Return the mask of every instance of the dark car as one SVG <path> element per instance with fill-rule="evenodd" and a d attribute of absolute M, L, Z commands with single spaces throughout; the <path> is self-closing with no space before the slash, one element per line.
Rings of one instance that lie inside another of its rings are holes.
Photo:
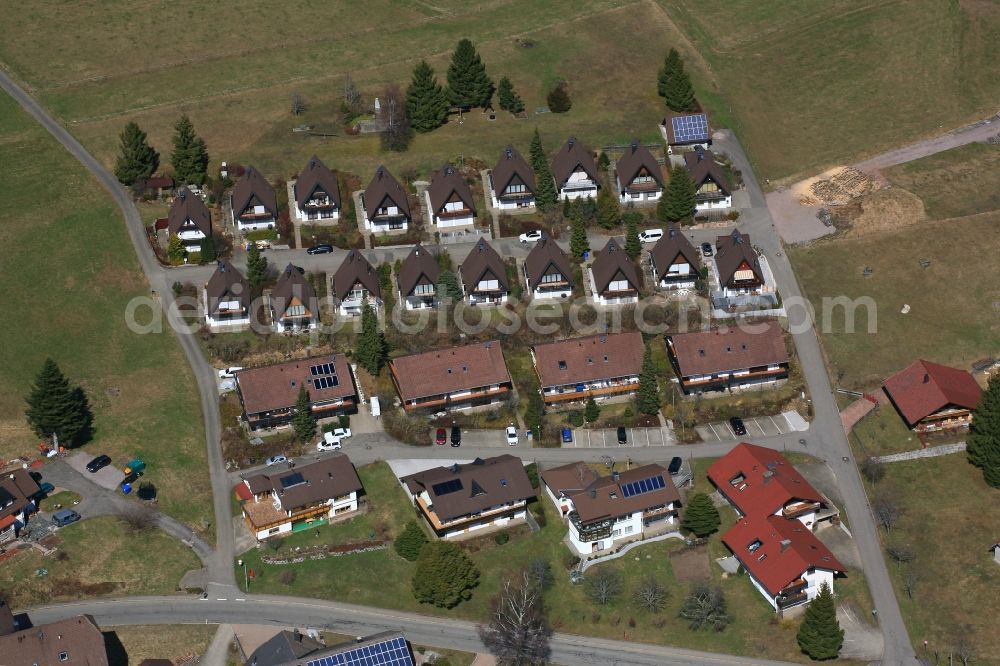
<path fill-rule="evenodd" d="M 444 445 L 447 440 L 447 433 L 445 428 L 437 428 L 436 432 L 435 443 L 439 445 Z"/>
<path fill-rule="evenodd" d="M 738 417 L 733 417 L 728 421 L 733 431 L 736 436 L 744 436 L 748 433 L 745 425 L 742 419 Z"/>
<path fill-rule="evenodd" d="M 58 527 L 62 527 L 73 523 L 80 520 L 81 516 L 75 511 L 68 509 L 64 509 L 55 513 L 52 518 L 52 522 Z"/>
<path fill-rule="evenodd" d="M 459 426 L 452 426 L 451 431 L 451 447 L 459 447 L 461 444 L 461 430 Z"/>
<path fill-rule="evenodd" d="M 673 457 L 670 462 L 667 470 L 670 475 L 676 475 L 680 470 L 682 466 L 682 457 Z"/>
<path fill-rule="evenodd" d="M 627 433 L 625 427 L 617 427 L 617 437 L 619 445 L 623 445 L 627 443 Z"/>
<path fill-rule="evenodd" d="M 564 427 L 562 430 L 562 443 L 573 443 L 573 437 L 572 430 L 568 427 Z"/>
<path fill-rule="evenodd" d="M 333 252 L 333 246 L 329 244 L 318 244 L 307 249 L 307 254 L 311 255 L 331 253 Z"/>
<path fill-rule="evenodd" d="M 95 473 L 111 463 L 111 458 L 106 455 L 100 455 L 91 460 L 86 466 L 87 470 L 92 473 Z"/>
<path fill-rule="evenodd" d="M 713 257 L 714 251 L 712 246 L 709 242 L 705 242 L 701 244 L 701 250 L 704 257 Z"/>

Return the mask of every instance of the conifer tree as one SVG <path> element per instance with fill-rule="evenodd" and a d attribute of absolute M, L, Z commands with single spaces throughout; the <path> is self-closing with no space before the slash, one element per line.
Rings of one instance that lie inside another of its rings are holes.
<path fill-rule="evenodd" d="M 549 92 L 547 96 L 547 104 L 551 113 L 565 113 L 569 111 L 572 105 L 568 91 L 566 82 L 560 80 Z"/>
<path fill-rule="evenodd" d="M 524 103 L 514 89 L 512 83 L 508 77 L 504 77 L 499 80 L 498 93 L 499 106 L 502 110 L 506 110 L 515 115 L 524 111 Z"/>
<path fill-rule="evenodd" d="M 619 203 L 614 195 L 608 187 L 601 187 L 598 193 L 597 200 L 597 220 L 599 225 L 607 230 L 618 226 L 621 220 L 621 212 Z"/>
<path fill-rule="evenodd" d="M 406 104 L 411 127 L 418 132 L 425 133 L 443 125 L 447 118 L 448 102 L 444 90 L 435 77 L 434 70 L 427 62 L 422 60 L 413 70 L 411 83 L 406 93 Z"/>
<path fill-rule="evenodd" d="M 453 542 L 437 540 L 425 545 L 420 552 L 412 580 L 412 587 L 415 598 L 422 603 L 429 603 L 442 608 L 452 608 L 462 600 L 471 598 L 471 589 L 477 585 L 480 573 L 476 566 L 461 547 Z"/>
<path fill-rule="evenodd" d="M 541 440 L 541 428 L 545 410 L 544 403 L 540 394 L 536 391 L 530 391 L 524 418 L 527 428 L 535 432 L 535 440 Z"/>
<path fill-rule="evenodd" d="M 570 243 L 570 249 L 571 259 L 578 263 L 582 261 L 583 257 L 583 253 L 590 249 L 585 222 L 580 214 L 573 215 L 571 236 Z"/>
<path fill-rule="evenodd" d="M 676 112 L 689 112 L 697 110 L 697 106 L 694 89 L 688 73 L 681 67 L 670 81 L 666 93 L 666 103 L 669 108 Z"/>
<path fill-rule="evenodd" d="M 844 632 L 840 627 L 836 614 L 836 609 L 832 593 L 827 583 L 823 581 L 818 595 L 811 601 L 806 610 L 804 618 L 797 634 L 797 641 L 801 651 L 814 660 L 836 659 L 843 644 Z"/>
<path fill-rule="evenodd" d="M 637 228 L 636 220 L 632 216 L 628 216 L 624 249 L 626 253 L 631 259 L 635 260 L 641 255 L 642 247 Z"/>
<path fill-rule="evenodd" d="M 986 390 L 982 395 L 978 406 L 973 413 L 969 434 L 966 439 L 968 460 L 973 465 L 981 469 L 986 483 L 995 488 L 1000 488 L 1000 375 L 992 375 Z"/>
<path fill-rule="evenodd" d="M 209 159 L 205 142 L 195 134 L 193 125 L 189 117 L 184 113 L 175 126 L 175 133 L 173 139 L 174 148 L 170 158 L 174 171 L 175 180 L 180 184 L 191 184 L 202 185 L 207 177 L 207 170 Z"/>
<path fill-rule="evenodd" d="M 114 170 L 116 178 L 124 185 L 133 185 L 136 181 L 147 179 L 155 172 L 159 165 L 159 154 L 149 145 L 146 133 L 134 122 L 129 122 L 122 131 L 119 137 L 120 141 L 120 151 L 116 161 Z"/>
<path fill-rule="evenodd" d="M 463 298 L 463 293 L 456 275 L 450 270 L 442 270 L 438 279 L 437 292 L 439 299 L 449 298 L 454 303 L 460 302 Z"/>
<path fill-rule="evenodd" d="M 680 525 L 700 537 L 705 537 L 718 530 L 721 520 L 719 513 L 709 496 L 704 493 L 696 493 L 689 500 Z"/>
<path fill-rule="evenodd" d="M 592 395 L 588 397 L 585 404 L 584 417 L 588 423 L 595 423 L 599 417 L 600 413 L 600 409 Z"/>
<path fill-rule="evenodd" d="M 671 170 L 670 179 L 657 206 L 657 217 L 661 220 L 667 222 L 678 222 L 690 218 L 695 211 L 696 195 L 695 185 L 685 166 L 676 166 Z"/>
<path fill-rule="evenodd" d="M 645 348 L 637 392 L 637 407 L 642 414 L 655 415 L 660 411 L 660 398 L 655 366 L 652 359 L 651 348 L 647 343 Z"/>
<path fill-rule="evenodd" d="M 543 210 L 550 208 L 556 204 L 557 194 L 554 181 L 548 159 L 545 153 L 539 132 L 536 126 L 531 142 L 529 155 L 532 168 L 534 172 L 536 184 L 535 198 L 537 206 Z"/>
<path fill-rule="evenodd" d="M 29 425 L 38 437 L 47 439 L 55 435 L 62 446 L 72 447 L 84 443 L 91 436 L 93 417 L 88 400 L 82 387 L 73 387 L 57 365 L 51 358 L 47 358 L 37 376 L 30 392 L 26 399 L 28 407 L 25 413 Z"/>
<path fill-rule="evenodd" d="M 429 540 L 416 521 L 410 521 L 406 526 L 403 531 L 394 541 L 393 545 L 396 552 L 405 559 L 412 562 L 417 560 L 423 547 Z"/>
<path fill-rule="evenodd" d="M 494 84 L 486 72 L 486 68 L 471 41 L 463 38 L 458 44 L 452 56 L 452 61 L 447 72 L 448 96 L 453 105 L 467 107 L 486 107 L 490 104 L 494 90 Z"/>
<path fill-rule="evenodd" d="M 268 261 L 266 257 L 260 251 L 255 242 L 251 241 L 248 246 L 247 269 L 247 278 L 251 291 L 255 295 L 259 295 L 267 279 Z"/>
<path fill-rule="evenodd" d="M 171 234 L 168 239 L 167 254 L 169 260 L 171 264 L 176 265 L 183 263 L 185 253 L 185 249 L 182 240 L 175 234 Z"/>
<path fill-rule="evenodd" d="M 665 59 L 663 67 L 659 70 L 658 83 L 658 94 L 662 97 L 666 98 L 670 82 L 682 66 L 680 55 L 675 48 L 671 48 Z"/>
<path fill-rule="evenodd" d="M 387 345 L 383 333 L 379 330 L 377 318 L 374 310 L 369 303 L 367 297 L 364 298 L 361 311 L 361 328 L 356 345 L 355 355 L 360 365 L 375 377 L 379 372 L 386 357 Z"/>
<path fill-rule="evenodd" d="M 316 427 L 316 421 L 311 411 L 309 394 L 304 384 L 301 384 L 292 421 L 293 428 L 297 438 L 302 442 L 306 443 L 312 438 L 315 433 Z"/>

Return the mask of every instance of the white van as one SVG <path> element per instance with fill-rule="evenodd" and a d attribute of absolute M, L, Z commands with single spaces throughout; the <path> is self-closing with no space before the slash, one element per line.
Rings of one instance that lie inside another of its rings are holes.
<path fill-rule="evenodd" d="M 663 229 L 648 229 L 639 233 L 638 235 L 640 242 L 644 244 L 646 243 L 658 241 L 664 234 Z"/>

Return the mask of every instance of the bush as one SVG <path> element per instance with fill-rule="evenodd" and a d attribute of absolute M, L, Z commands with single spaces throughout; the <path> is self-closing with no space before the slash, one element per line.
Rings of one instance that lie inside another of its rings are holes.
<path fill-rule="evenodd" d="M 503 545 L 509 542 L 510 536 L 507 531 L 500 531 L 495 535 L 494 540 L 497 545 Z"/>
<path fill-rule="evenodd" d="M 350 428 L 350 415 L 343 414 L 338 417 L 338 421 L 339 427 L 344 428 Z"/>
<path fill-rule="evenodd" d="M 471 597 L 471 591 L 478 583 L 480 572 L 459 545 L 450 542 L 436 541 L 427 544 L 422 548 L 412 580 L 412 588 L 414 596 L 420 603 L 428 603 L 441 608 L 452 608 L 462 601 Z"/>
<path fill-rule="evenodd" d="M 393 545 L 396 552 L 405 559 L 412 562 L 417 560 L 423 547 L 428 541 L 427 537 L 416 521 L 410 521 L 406 526 L 402 533 L 396 538 Z"/>
<path fill-rule="evenodd" d="M 569 111 L 571 107 L 571 102 L 565 81 L 561 81 L 554 86 L 549 92 L 547 96 L 547 103 L 551 112 L 556 113 L 564 113 Z"/>
<path fill-rule="evenodd" d="M 575 427 L 582 427 L 584 424 L 584 414 L 579 410 L 571 410 L 567 415 L 567 420 L 569 424 Z"/>
<path fill-rule="evenodd" d="M 571 570 L 575 567 L 580 563 L 580 558 L 572 553 L 565 550 L 562 555 L 562 563 L 567 570 Z"/>
<path fill-rule="evenodd" d="M 527 476 L 531 484 L 532 488 L 537 489 L 539 486 L 539 477 L 537 465 L 536 463 L 532 463 L 524 467 Z"/>

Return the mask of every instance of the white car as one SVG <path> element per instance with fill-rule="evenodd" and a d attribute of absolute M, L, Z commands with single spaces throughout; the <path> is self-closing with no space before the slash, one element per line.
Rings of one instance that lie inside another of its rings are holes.
<path fill-rule="evenodd" d="M 520 234 L 519 239 L 521 243 L 538 242 L 536 241 L 541 240 L 544 236 L 543 232 L 539 230 L 532 230 L 525 233 Z"/>
<path fill-rule="evenodd" d="M 330 451 L 339 450 L 342 448 L 341 439 L 330 432 L 324 433 L 324 438 L 317 443 L 317 451 Z"/>
<path fill-rule="evenodd" d="M 337 428 L 332 431 L 332 435 L 338 439 L 344 439 L 352 437 L 352 432 L 350 428 Z M 331 434 L 330 432 L 326 434 Z"/>
<path fill-rule="evenodd" d="M 506 436 L 507 442 L 509 446 L 517 446 L 518 442 L 518 433 L 516 427 L 511 425 L 506 428 Z"/>
<path fill-rule="evenodd" d="M 287 462 L 288 458 L 283 454 L 279 454 L 268 458 L 265 462 L 266 465 L 272 465 Z"/>
<path fill-rule="evenodd" d="M 647 229 L 638 234 L 640 242 L 644 244 L 650 242 L 654 242 L 660 239 L 664 234 L 663 229 Z"/>
<path fill-rule="evenodd" d="M 234 378 L 236 372 L 241 370 L 244 368 L 237 366 L 233 367 L 223 368 L 218 370 L 218 375 L 220 379 Z"/>

